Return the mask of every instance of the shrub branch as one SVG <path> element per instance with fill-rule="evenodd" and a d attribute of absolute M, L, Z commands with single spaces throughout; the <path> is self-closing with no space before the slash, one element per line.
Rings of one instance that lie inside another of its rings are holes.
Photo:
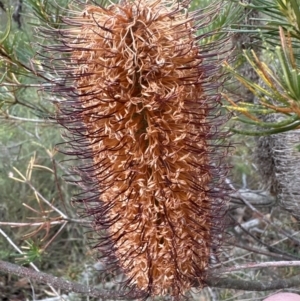
<path fill-rule="evenodd" d="M 263 281 L 243 280 L 228 278 L 209 277 L 207 280 L 207 285 L 214 287 L 232 289 L 248 291 L 267 291 L 274 290 L 285 289 L 297 286 L 300 284 L 300 279 L 298 274 L 288 279 L 279 279 L 271 281 Z"/>
<path fill-rule="evenodd" d="M 117 300 L 124 299 L 122 300 L 135 299 L 140 297 L 139 295 L 131 293 L 122 296 L 117 292 L 102 290 L 66 280 L 43 272 L 38 272 L 28 268 L 0 260 L 0 271 L 15 275 L 22 277 L 26 277 L 39 283 L 45 283 L 51 285 L 56 288 L 65 291 L 84 294 L 87 296 L 104 298 Z M 207 285 L 213 287 L 242 290 L 251 291 L 264 291 L 282 289 L 294 287 L 300 284 L 300 279 L 298 274 L 288 279 L 279 279 L 271 281 L 250 281 L 228 278 L 224 278 L 210 274 L 206 280 Z M 266 262 L 262 264 L 255 264 L 255 267 L 267 267 L 277 262 Z M 290 266 L 292 262 L 285 262 L 286 266 Z M 280 262 L 279 266 L 284 266 L 283 262 Z"/>
<path fill-rule="evenodd" d="M 98 297 L 108 299 L 115 299 L 113 300 L 122 299 L 128 299 L 139 298 L 138 294 L 130 294 L 130 293 L 125 296 L 121 296 L 115 292 L 102 290 L 66 280 L 43 272 L 38 272 L 28 268 L 0 260 L 0 270 L 4 272 L 22 277 L 26 277 L 39 283 L 49 284 L 56 288 L 64 291 L 84 294 L 88 296 L 94 297 Z"/>

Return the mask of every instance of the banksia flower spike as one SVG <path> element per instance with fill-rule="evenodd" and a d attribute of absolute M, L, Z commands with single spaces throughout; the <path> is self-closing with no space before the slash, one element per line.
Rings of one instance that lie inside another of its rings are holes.
<path fill-rule="evenodd" d="M 188 13 L 189 1 L 181 2 L 169 0 L 145 0 L 135 1 L 125 0 L 118 4 L 111 4 L 106 7 L 94 4 L 85 6 L 82 10 L 64 20 L 67 28 L 57 30 L 60 46 L 48 47 L 53 53 L 50 65 L 58 76 L 56 90 L 67 99 L 61 102 L 58 119 L 72 135 L 71 153 L 86 160 L 86 164 L 78 168 L 82 176 L 82 182 L 88 193 L 84 196 L 79 197 L 88 215 L 93 216 L 95 229 L 99 232 L 98 254 L 121 269 L 127 277 L 127 285 L 152 296 L 168 294 L 178 297 L 196 283 L 200 287 L 205 286 L 205 272 L 209 265 L 209 261 L 219 243 L 223 222 L 225 193 L 222 182 L 227 168 L 220 162 L 227 150 L 218 142 L 227 135 L 219 130 L 225 119 L 220 114 L 220 100 L 217 92 L 221 79 L 220 70 L 221 58 L 226 51 L 224 44 L 213 42 L 199 46 L 210 34 L 197 35 L 197 31 L 204 26 L 215 12 L 203 15 L 201 11 Z M 57 60 L 55 56 L 58 51 L 62 54 Z"/>

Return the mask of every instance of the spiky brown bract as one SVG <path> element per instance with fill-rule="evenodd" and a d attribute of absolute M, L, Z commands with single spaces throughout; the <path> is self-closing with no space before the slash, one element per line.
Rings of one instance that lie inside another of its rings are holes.
<path fill-rule="evenodd" d="M 187 12 L 188 2 L 180 3 L 170 0 L 149 0 L 133 1 L 127 0 L 107 7 L 87 5 L 82 14 L 69 19 L 70 28 L 61 31 L 62 50 L 71 54 L 65 61 L 68 68 L 64 73 L 68 84 L 59 89 L 74 98 L 62 105 L 62 123 L 76 136 L 72 144 L 78 156 L 92 159 L 93 163 L 81 168 L 81 172 L 95 181 L 94 197 L 82 199 L 87 208 L 87 213 L 93 216 L 95 228 L 102 232 L 98 247 L 101 255 L 109 257 L 114 254 L 120 267 L 127 276 L 129 285 L 150 295 L 170 294 L 179 297 L 197 281 L 201 287 L 205 285 L 205 274 L 213 248 L 218 244 L 222 227 L 223 199 L 222 177 L 224 170 L 218 159 L 223 156 L 213 141 L 224 135 L 218 132 L 220 122 L 219 109 L 219 98 L 215 90 L 218 85 L 214 76 L 220 69 L 220 61 L 214 56 L 222 54 L 218 51 L 213 55 L 204 47 L 199 46 L 196 34 L 199 20 L 205 23 L 205 16 Z M 107 235 L 103 238 L 102 229 L 107 229 Z M 213 44 L 206 47 L 213 49 Z"/>

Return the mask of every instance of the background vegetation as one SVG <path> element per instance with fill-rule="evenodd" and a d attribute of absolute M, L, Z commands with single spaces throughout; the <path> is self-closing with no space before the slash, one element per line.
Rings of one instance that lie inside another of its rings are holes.
<path fill-rule="evenodd" d="M 229 268 L 254 262 L 258 263 L 300 260 L 299 213 L 299 159 L 300 77 L 299 72 L 300 0 L 270 0 L 224 1 L 219 15 L 213 21 L 209 28 L 217 30 L 215 38 L 223 31 L 229 30 L 234 33 L 231 40 L 235 61 L 223 66 L 229 78 L 224 91 L 224 110 L 230 111 L 234 117 L 226 126 L 231 128 L 234 134 L 231 138 L 235 146 L 229 163 L 234 167 L 228 179 L 228 188 L 232 190 L 228 213 L 228 227 L 225 231 L 230 235 L 219 258 L 223 268 Z M 103 264 L 95 260 L 96 255 L 93 249 L 93 233 L 89 228 L 89 221 L 70 201 L 79 190 L 71 171 L 74 163 L 57 150 L 63 141 L 61 135 L 63 131 L 50 117 L 56 112 L 53 105 L 57 100 L 47 94 L 44 78 L 48 76 L 47 71 L 36 56 L 40 44 L 52 42 L 36 35 L 35 29 L 43 21 L 58 27 L 62 9 L 70 1 L 53 1 L 31 0 L 1 0 L 0 5 L 0 196 L 0 259 L 27 266 L 87 285 L 116 291 L 118 287 L 109 275 L 99 276 L 98 270 L 103 269 Z M 241 285 L 247 283 L 288 283 L 289 291 L 299 293 L 300 281 L 292 281 L 299 276 L 299 267 L 274 267 L 268 265 L 260 269 L 239 269 L 230 272 L 229 278 L 237 281 L 242 280 L 240 287 L 229 284 L 224 286 L 216 284 L 196 294 L 191 292 L 190 298 L 196 300 L 261 300 L 275 290 L 246 289 Z M 88 300 L 89 296 L 63 292 L 48 285 L 1 273 L 0 278 L 0 300 L 46 300 L 51 297 L 63 296 L 64 300 Z M 194 0 L 192 9 L 212 5 L 210 1 Z"/>

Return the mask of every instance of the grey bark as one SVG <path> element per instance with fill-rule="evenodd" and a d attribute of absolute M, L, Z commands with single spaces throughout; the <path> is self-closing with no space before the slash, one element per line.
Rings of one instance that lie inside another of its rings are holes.
<path fill-rule="evenodd" d="M 28 268 L 0 260 L 0 271 L 15 275 L 22 277 L 26 277 L 39 283 L 43 283 L 52 285 L 55 288 L 63 290 L 63 291 L 80 293 L 86 296 L 102 298 L 107 299 L 122 300 L 139 299 L 141 296 L 130 292 L 124 296 L 120 296 L 117 292 L 102 290 L 92 287 L 88 287 L 79 283 L 68 281 L 62 278 L 56 277 L 42 272 L 38 272 Z M 282 279 L 270 281 L 249 281 L 217 276 L 214 274 L 208 276 L 206 282 L 208 286 L 213 287 L 233 289 L 252 291 L 264 291 L 294 287 L 300 285 L 300 279 L 299 274 L 288 279 Z"/>

